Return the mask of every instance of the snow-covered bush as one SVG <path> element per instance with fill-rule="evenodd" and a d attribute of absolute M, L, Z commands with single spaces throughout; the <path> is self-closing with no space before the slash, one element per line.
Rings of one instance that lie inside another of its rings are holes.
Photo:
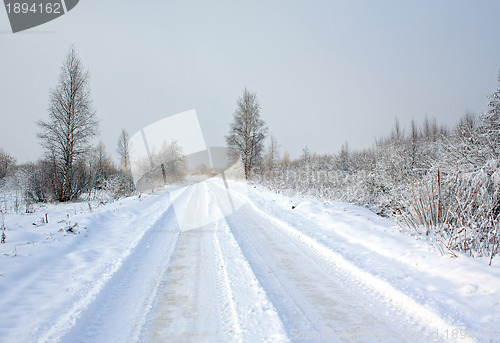
<path fill-rule="evenodd" d="M 138 161 L 137 166 L 137 176 L 136 186 L 138 190 L 143 191 L 164 187 L 168 183 L 175 183 L 180 181 L 187 175 L 187 163 L 181 147 L 178 144 L 175 140 L 169 143 L 165 142 L 159 152 L 152 151 L 150 156 L 144 157 L 142 161 Z"/>
<path fill-rule="evenodd" d="M 441 243 L 444 251 L 461 251 L 475 257 L 488 255 L 491 259 L 500 251 L 500 240 L 498 230 L 500 218 L 500 137 L 500 90 L 490 103 L 491 111 L 479 117 L 467 114 L 452 133 L 427 119 L 419 128 L 413 121 L 408 135 L 402 131 L 397 123 L 390 137 L 377 141 L 373 148 L 351 153 L 346 143 L 337 154 L 320 156 L 310 153 L 307 147 L 299 160 L 283 162 L 272 170 L 254 178 L 254 182 L 259 182 L 280 193 L 314 197 L 328 200 L 348 202 L 367 207 L 380 215 L 393 217 L 402 224 L 425 234 L 431 235 Z"/>
<path fill-rule="evenodd" d="M 135 189 L 133 179 L 130 173 L 124 172 L 119 172 L 112 175 L 106 180 L 106 190 L 110 191 L 115 198 L 119 198 L 123 197 L 128 196 L 134 193 Z"/>
<path fill-rule="evenodd" d="M 6 236 L 5 231 L 6 229 L 4 219 L 2 214 L 2 219 L 1 228 L 0 228 L 2 232 L 0 239 L 0 243 L 2 244 L 6 243 Z"/>
<path fill-rule="evenodd" d="M 495 184 L 492 177 L 482 170 L 475 173 L 464 173 L 457 171 L 448 175 L 444 175 L 437 169 L 435 173 L 430 173 L 423 179 L 415 184 L 410 188 L 404 201 L 405 209 L 401 217 L 405 224 L 417 230 L 423 229 L 426 235 L 430 233 L 437 237 L 448 250 L 454 250 L 466 252 L 472 256 L 490 256 L 496 254 L 498 247 L 498 240 L 497 233 L 499 222 L 499 189 Z"/>
<path fill-rule="evenodd" d="M 0 181 L 5 178 L 10 168 L 11 169 L 15 164 L 15 158 L 3 151 L 3 149 L 0 149 Z"/>
<path fill-rule="evenodd" d="M 1 186 L 1 190 L 5 197 L 4 205 L 5 209 L 12 207 L 17 213 L 23 208 L 26 213 L 31 212 L 31 206 L 36 203 L 41 202 L 45 202 L 51 198 L 51 185 L 46 171 L 41 162 L 36 164 L 32 163 L 12 167 L 6 176 Z"/>

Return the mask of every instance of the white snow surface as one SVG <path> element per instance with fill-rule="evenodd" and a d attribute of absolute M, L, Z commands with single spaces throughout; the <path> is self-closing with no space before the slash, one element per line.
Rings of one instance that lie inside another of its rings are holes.
<path fill-rule="evenodd" d="M 241 182 L 229 182 L 230 191 L 226 190 L 221 179 L 217 177 L 179 188 L 148 195 L 136 196 L 104 205 L 77 203 L 38 207 L 34 213 L 21 215 L 10 212 L 3 215 L 6 228 L 6 244 L 0 244 L 0 342 L 325 342 L 500 342 L 500 262 L 494 259 L 492 267 L 484 260 L 460 255 L 456 258 L 441 254 L 428 238 L 406 229 L 363 208 L 344 203 L 327 203 L 312 199 L 287 197 Z M 63 230 L 78 223 L 73 233 Z M 43 223 L 46 213 L 50 223 Z"/>

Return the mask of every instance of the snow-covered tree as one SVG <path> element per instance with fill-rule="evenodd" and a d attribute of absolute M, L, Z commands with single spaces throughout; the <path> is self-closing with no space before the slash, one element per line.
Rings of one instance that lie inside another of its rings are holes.
<path fill-rule="evenodd" d="M 351 163 L 350 152 L 348 142 L 345 142 L 341 147 L 340 151 L 338 155 L 338 160 L 339 168 L 344 171 L 347 171 L 351 169 Z"/>
<path fill-rule="evenodd" d="M 0 149 L 0 179 L 4 178 L 7 174 L 8 170 L 12 168 L 15 164 L 16 163 L 16 159 L 8 154 L 2 149 Z"/>
<path fill-rule="evenodd" d="M 107 181 L 109 177 L 117 172 L 117 171 L 111 157 L 111 155 L 107 152 L 102 140 L 96 147 L 91 150 L 87 158 L 88 177 L 89 179 L 87 189 L 92 190 L 105 189 Z"/>
<path fill-rule="evenodd" d="M 67 201 L 75 198 L 82 189 L 75 188 L 75 164 L 79 158 L 88 153 L 91 139 L 98 133 L 98 121 L 94 111 L 90 94 L 89 74 L 84 69 L 73 45 L 68 52 L 62 66 L 58 85 L 50 92 L 49 121 L 39 121 L 40 131 L 38 135 L 42 145 L 45 149 L 48 159 L 54 163 L 54 173 L 53 178 L 55 198 L 60 201 Z"/>
<path fill-rule="evenodd" d="M 261 163 L 264 145 L 263 143 L 267 133 L 267 128 L 260 115 L 260 104 L 258 103 L 256 93 L 251 92 L 245 88 L 242 96 L 237 100 L 237 108 L 233 115 L 233 121 L 230 125 L 229 135 L 225 137 L 227 145 L 236 153 L 241 160 L 244 166 L 245 176 L 248 179 L 251 175 L 252 169 Z"/>
<path fill-rule="evenodd" d="M 281 166 L 288 167 L 290 166 L 292 162 L 290 156 L 288 152 L 286 151 L 283 155 L 283 157 L 280 163 Z"/>
<path fill-rule="evenodd" d="M 117 151 L 120 157 L 120 165 L 123 171 L 128 171 L 130 168 L 130 157 L 129 140 L 129 136 L 128 132 L 124 129 L 122 129 L 118 142 Z"/>
<path fill-rule="evenodd" d="M 490 158 L 499 161 L 500 159 L 500 75 L 499 78 L 499 88 L 495 92 L 490 95 L 489 110 L 482 118 L 483 122 L 483 128 L 482 137 L 484 141 L 485 147 Z"/>
<path fill-rule="evenodd" d="M 308 146 L 307 145 L 302 149 L 302 153 L 300 157 L 301 162 L 305 164 L 308 164 L 312 162 L 312 155 L 310 150 Z"/>
<path fill-rule="evenodd" d="M 136 183 L 136 186 L 140 191 L 153 189 L 164 186 L 169 183 L 174 183 L 183 179 L 187 172 L 187 164 L 182 149 L 175 140 L 169 143 L 165 141 L 158 152 L 154 151 L 151 152 L 151 156 L 145 157 L 140 161 L 137 162 L 138 166 L 137 169 L 140 176 Z"/>
<path fill-rule="evenodd" d="M 279 151 L 280 146 L 277 141 L 275 137 L 271 134 L 270 140 L 267 149 L 266 153 L 264 156 L 264 164 L 267 170 L 272 171 L 279 163 L 280 158 Z"/>

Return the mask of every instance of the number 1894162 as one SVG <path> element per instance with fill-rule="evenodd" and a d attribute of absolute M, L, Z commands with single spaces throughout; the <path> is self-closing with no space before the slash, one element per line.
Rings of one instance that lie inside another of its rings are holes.
<path fill-rule="evenodd" d="M 15 2 L 11 3 L 6 3 L 6 7 L 8 14 L 14 13 L 15 14 L 23 14 L 34 13 L 32 14 L 41 13 L 54 14 L 58 14 L 62 13 L 61 10 L 61 6 L 60 2 L 50 3 L 51 2 L 41 3 L 36 3 L 30 4 L 26 3 Z"/>

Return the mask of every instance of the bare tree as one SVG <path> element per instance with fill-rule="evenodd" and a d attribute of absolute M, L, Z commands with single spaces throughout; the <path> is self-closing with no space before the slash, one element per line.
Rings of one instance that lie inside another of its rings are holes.
<path fill-rule="evenodd" d="M 264 121 L 260 117 L 260 105 L 257 100 L 256 93 L 252 93 L 245 88 L 243 96 L 238 99 L 237 104 L 237 108 L 233 115 L 233 121 L 230 126 L 230 130 L 229 135 L 225 137 L 229 147 L 233 148 L 236 153 L 244 165 L 245 175 L 247 179 L 250 177 L 252 169 L 261 163 L 263 148 L 263 142 L 267 133 L 267 128 Z"/>
<path fill-rule="evenodd" d="M 123 128 L 119 138 L 117 149 L 118 154 L 120 155 L 121 161 L 121 165 L 122 171 L 126 171 L 129 170 L 130 166 L 129 140 L 129 136 L 128 132 L 124 129 Z"/>
<path fill-rule="evenodd" d="M 346 141 L 341 147 L 338 156 L 338 165 L 339 169 L 345 171 L 349 171 L 351 168 L 351 154 L 348 142 Z"/>
<path fill-rule="evenodd" d="M 312 159 L 313 160 L 311 152 L 308 146 L 306 145 L 303 149 L 300 157 L 300 161 L 304 164 L 306 165 L 312 163 Z"/>
<path fill-rule="evenodd" d="M 76 197 L 80 190 L 75 188 L 74 179 L 74 164 L 78 157 L 86 154 L 90 147 L 90 141 L 98 132 L 98 121 L 95 115 L 90 94 L 89 76 L 88 72 L 84 70 L 80 59 L 77 55 L 75 48 L 71 46 L 63 63 L 58 85 L 50 92 L 49 121 L 40 121 L 38 124 L 41 130 L 38 135 L 42 145 L 45 149 L 47 154 L 54 163 L 54 191 L 57 201 L 67 201 Z"/>
<path fill-rule="evenodd" d="M 394 128 L 391 134 L 391 139 L 395 141 L 400 141 L 404 136 L 404 131 L 403 133 L 400 127 L 399 121 L 396 117 L 395 121 Z"/>
<path fill-rule="evenodd" d="M 271 171 L 278 165 L 280 158 L 279 154 L 279 150 L 280 146 L 274 135 L 271 135 L 269 144 L 267 148 L 267 151 L 264 158 L 264 163 L 268 170 Z"/>
<path fill-rule="evenodd" d="M 104 143 L 101 141 L 93 151 L 94 167 L 95 180 L 96 184 L 95 183 L 95 188 L 102 188 L 104 184 L 108 178 L 115 170 L 114 164 L 111 158 L 111 155 L 107 153 Z"/>
<path fill-rule="evenodd" d="M 500 75 L 498 79 L 499 83 L 499 87 L 494 93 L 490 95 L 490 101 L 488 105 L 490 110 L 482 116 L 483 126 L 482 135 L 484 142 L 485 146 L 488 150 L 487 153 L 494 159 L 498 160 L 500 157 Z"/>
<path fill-rule="evenodd" d="M 15 158 L 6 153 L 0 148 L 0 179 L 4 178 L 6 175 L 8 170 L 14 166 L 16 162 Z"/>
<path fill-rule="evenodd" d="M 284 154 L 282 159 L 280 163 L 282 166 L 289 167 L 291 164 L 292 162 L 289 153 L 286 151 Z"/>
<path fill-rule="evenodd" d="M 175 139 L 169 143 L 165 140 L 159 152 L 152 152 L 150 158 L 144 158 L 137 162 L 138 166 L 137 170 L 140 175 L 136 183 L 137 189 L 141 191 L 153 189 L 177 182 L 183 179 L 187 171 L 187 167 L 185 157 L 183 154 L 182 147 L 178 145 L 177 141 Z"/>

